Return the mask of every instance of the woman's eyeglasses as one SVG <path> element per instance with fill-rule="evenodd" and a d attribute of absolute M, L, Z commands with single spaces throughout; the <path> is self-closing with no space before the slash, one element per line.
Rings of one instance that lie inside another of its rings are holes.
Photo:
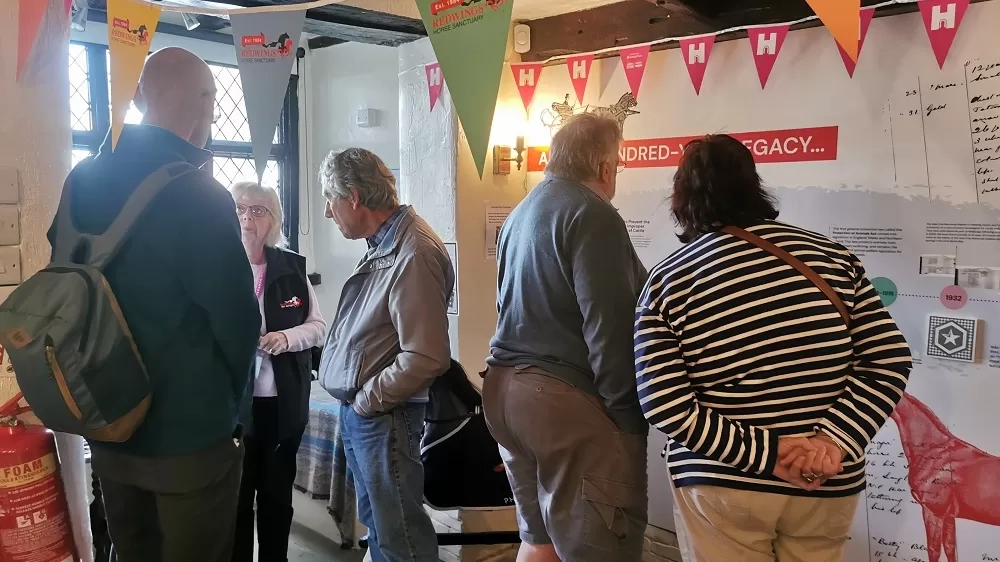
<path fill-rule="evenodd" d="M 253 205 L 249 206 L 242 204 L 237 204 L 237 212 L 238 216 L 244 216 L 249 211 L 251 215 L 256 218 L 260 218 L 271 213 L 267 207 L 259 205 Z"/>

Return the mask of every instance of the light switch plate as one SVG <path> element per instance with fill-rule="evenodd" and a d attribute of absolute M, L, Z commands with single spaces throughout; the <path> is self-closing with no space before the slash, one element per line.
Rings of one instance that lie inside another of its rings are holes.
<path fill-rule="evenodd" d="M 20 239 L 19 210 L 17 205 L 0 205 L 0 246 L 8 246 L 19 245 Z"/>
<path fill-rule="evenodd" d="M 20 284 L 22 280 L 21 273 L 22 268 L 20 258 L 20 248 L 16 246 L 5 246 L 0 248 L 0 286 L 7 286 Z"/>
<path fill-rule="evenodd" d="M 17 168 L 0 167 L 0 204 L 17 204 L 19 201 L 19 178 Z"/>

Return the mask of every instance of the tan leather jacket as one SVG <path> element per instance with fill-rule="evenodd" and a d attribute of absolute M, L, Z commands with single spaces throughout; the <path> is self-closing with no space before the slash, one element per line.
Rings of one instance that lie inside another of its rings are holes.
<path fill-rule="evenodd" d="M 321 384 L 333 397 L 350 404 L 363 416 L 373 416 L 387 412 L 426 391 L 434 380 L 448 369 L 451 357 L 448 327 L 447 304 L 454 287 L 455 275 L 448 253 L 436 233 L 411 208 L 399 218 L 378 247 L 369 251 L 346 282 L 323 351 L 319 374 Z"/>

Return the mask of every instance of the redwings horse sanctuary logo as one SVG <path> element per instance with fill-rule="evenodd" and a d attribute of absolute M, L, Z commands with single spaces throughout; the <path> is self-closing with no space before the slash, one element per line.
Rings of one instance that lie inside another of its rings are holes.
<path fill-rule="evenodd" d="M 263 33 L 255 35 L 246 35 L 241 37 L 241 51 L 240 56 L 245 60 L 255 62 L 273 62 L 280 58 L 285 58 L 291 55 L 293 50 L 294 42 L 288 33 L 282 33 L 275 41 L 269 41 Z"/>
<path fill-rule="evenodd" d="M 114 18 L 113 21 L 111 34 L 114 39 L 134 45 L 148 45 L 149 39 L 148 27 L 144 24 L 139 25 L 136 29 L 131 29 L 130 20 L 125 18 Z"/>
<path fill-rule="evenodd" d="M 485 8 L 482 3 L 496 11 L 508 0 L 436 0 L 430 4 L 430 10 L 433 17 L 432 24 L 432 32 L 437 33 L 452 30 L 482 20 L 485 12 Z"/>

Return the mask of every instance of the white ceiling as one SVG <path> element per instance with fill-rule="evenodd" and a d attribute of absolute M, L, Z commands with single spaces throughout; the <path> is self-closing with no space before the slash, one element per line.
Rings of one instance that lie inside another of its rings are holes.
<path fill-rule="evenodd" d="M 584 10 L 621 1 L 622 0 L 515 0 L 514 5 L 513 19 L 518 20 L 533 20 L 560 14 Z M 419 19 L 420 15 L 415 2 L 411 0 L 345 0 L 343 4 L 380 12 L 384 12 Z"/>

